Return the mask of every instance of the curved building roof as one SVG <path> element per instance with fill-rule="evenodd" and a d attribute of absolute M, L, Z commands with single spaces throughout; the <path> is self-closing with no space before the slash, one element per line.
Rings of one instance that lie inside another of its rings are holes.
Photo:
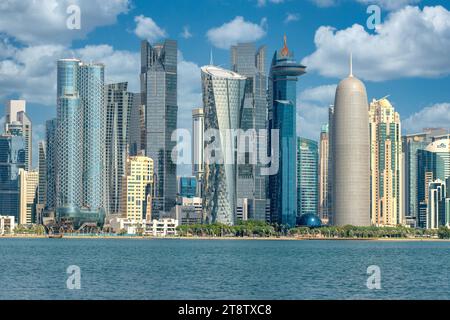
<path fill-rule="evenodd" d="M 426 151 L 433 152 L 433 153 L 450 152 L 450 139 L 439 139 L 441 140 L 437 140 L 431 143 L 426 147 Z"/>
<path fill-rule="evenodd" d="M 209 65 L 201 67 L 202 72 L 203 72 L 210 75 L 214 77 L 226 79 L 240 80 L 244 80 L 247 78 L 237 73 L 220 67 Z"/>

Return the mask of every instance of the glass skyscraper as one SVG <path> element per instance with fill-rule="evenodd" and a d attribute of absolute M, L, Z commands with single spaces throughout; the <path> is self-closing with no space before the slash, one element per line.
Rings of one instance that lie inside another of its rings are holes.
<path fill-rule="evenodd" d="M 178 195 L 182 197 L 192 198 L 196 196 L 197 192 L 197 180 L 195 176 L 190 177 L 184 176 L 180 177 L 178 177 Z"/>
<path fill-rule="evenodd" d="M 246 85 L 244 102 L 240 111 L 239 127 L 245 132 L 248 130 L 256 130 L 256 134 L 255 138 L 261 135 L 266 136 L 267 112 L 267 100 L 266 96 L 267 78 L 265 65 L 266 49 L 264 46 L 256 50 L 254 43 L 243 43 L 231 47 L 231 62 L 232 70 L 246 78 Z M 261 175 L 261 164 L 257 161 L 251 162 L 250 159 L 257 159 L 259 143 L 254 142 L 252 150 L 246 149 L 243 158 L 243 163 L 239 163 L 237 167 L 237 198 L 241 200 L 246 199 L 243 203 L 248 203 L 248 215 L 249 219 L 266 221 L 266 206 L 267 200 L 266 192 L 267 176 Z"/>
<path fill-rule="evenodd" d="M 17 223 L 19 216 L 20 208 L 19 169 L 26 169 L 26 139 L 21 135 L 0 135 L 0 215 L 14 216 Z"/>
<path fill-rule="evenodd" d="M 57 119 L 46 120 L 45 154 L 46 158 L 46 170 L 45 174 L 46 188 L 46 195 L 45 210 L 48 212 L 56 210 L 56 144 L 56 137 Z"/>
<path fill-rule="evenodd" d="M 316 141 L 300 137 L 297 140 L 297 216 L 299 217 L 304 214 L 312 214 L 317 215 L 318 211 L 318 155 L 318 144 Z"/>
<path fill-rule="evenodd" d="M 236 140 L 229 131 L 239 129 L 239 115 L 244 99 L 245 82 L 246 78 L 234 72 L 213 66 L 205 66 L 201 68 L 204 112 L 205 122 L 205 170 L 203 190 L 203 198 L 204 220 L 207 224 L 216 222 L 231 225 L 235 224 L 236 196 L 236 167 L 235 160 Z M 213 134 L 209 134 L 212 130 L 216 130 Z M 212 149 L 210 153 L 206 151 Z"/>
<path fill-rule="evenodd" d="M 297 80 L 299 76 L 305 73 L 306 67 L 296 62 L 293 53 L 288 49 L 285 35 L 284 42 L 284 46 L 280 51 L 276 51 L 272 61 L 269 80 L 269 128 L 272 130 L 279 130 L 279 141 L 270 141 L 271 145 L 279 143 L 279 153 L 277 159 L 271 159 L 278 164 L 278 172 L 269 177 L 269 184 L 271 199 L 271 220 L 280 224 L 287 225 L 293 227 L 296 223 L 297 212 L 296 171 L 297 162 L 296 155 L 296 89 Z"/>
<path fill-rule="evenodd" d="M 85 64 L 81 61 L 76 59 L 58 59 L 57 88 L 56 154 L 56 195 L 57 219 L 72 219 L 76 226 L 87 221 L 102 223 L 102 218 L 104 214 L 106 200 L 105 151 L 105 127 L 104 78 L 104 66 L 100 64 Z"/>
<path fill-rule="evenodd" d="M 145 107 L 145 149 L 146 155 L 154 160 L 155 188 L 155 195 L 153 202 L 152 214 L 156 217 L 169 215 L 174 216 L 175 210 L 177 189 L 176 184 L 176 164 L 172 159 L 172 151 L 177 142 L 171 140 L 172 133 L 177 129 L 177 42 L 173 40 L 167 40 L 162 44 L 151 45 L 146 41 L 141 41 L 141 95 L 142 103 Z"/>

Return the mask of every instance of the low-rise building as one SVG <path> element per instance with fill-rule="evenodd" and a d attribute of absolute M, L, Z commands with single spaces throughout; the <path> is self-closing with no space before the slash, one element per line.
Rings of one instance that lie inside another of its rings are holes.
<path fill-rule="evenodd" d="M 15 220 L 14 216 L 0 216 L 0 235 L 9 234 L 13 234 L 16 226 L 15 224 Z"/>
<path fill-rule="evenodd" d="M 187 198 L 185 197 L 179 197 L 177 201 L 176 212 L 176 220 L 178 220 L 181 225 L 185 225 L 198 224 L 202 223 L 202 198 L 198 197 Z"/>
<path fill-rule="evenodd" d="M 146 222 L 145 219 L 139 220 L 135 220 L 127 218 L 119 217 L 115 217 L 110 220 L 109 223 L 113 232 L 116 233 L 124 233 L 130 235 L 143 234 L 146 226 Z"/>
<path fill-rule="evenodd" d="M 178 220 L 170 218 L 163 218 L 158 220 L 156 219 L 147 222 L 145 231 L 145 235 L 149 235 L 155 237 L 160 237 L 173 236 L 177 234 L 176 229 L 178 225 Z"/>

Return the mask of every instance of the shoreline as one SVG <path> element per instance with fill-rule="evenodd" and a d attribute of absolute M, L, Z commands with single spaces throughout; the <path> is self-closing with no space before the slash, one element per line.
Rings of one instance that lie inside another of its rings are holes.
<path fill-rule="evenodd" d="M 175 236 L 163 237 L 141 236 L 130 236 L 94 235 L 64 235 L 61 239 L 98 239 L 121 240 L 157 240 L 161 239 L 168 240 L 243 240 L 288 241 L 372 241 L 395 242 L 420 242 L 424 241 L 429 242 L 450 242 L 450 239 L 426 238 L 325 238 L 303 237 L 220 237 L 198 236 Z M 49 239 L 48 235 L 0 235 L 0 239 Z"/>

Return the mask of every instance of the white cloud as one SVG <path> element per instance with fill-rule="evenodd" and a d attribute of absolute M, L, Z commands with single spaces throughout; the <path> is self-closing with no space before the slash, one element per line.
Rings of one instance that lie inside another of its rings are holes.
<path fill-rule="evenodd" d="M 245 21 L 242 16 L 238 16 L 231 21 L 226 23 L 219 27 L 210 29 L 207 33 L 207 37 L 212 44 L 217 47 L 223 49 L 228 49 L 232 46 L 240 42 L 250 42 L 255 41 L 260 39 L 266 35 L 267 25 L 267 19 L 263 18 L 260 24 L 257 24 Z"/>
<path fill-rule="evenodd" d="M 336 84 L 324 85 L 305 89 L 298 95 L 297 104 L 297 134 L 303 137 L 316 140 L 319 138 L 320 131 L 322 124 L 328 123 L 328 109 L 330 104 L 333 104 L 336 87 Z"/>
<path fill-rule="evenodd" d="M 284 21 L 285 25 L 286 24 L 290 22 L 298 21 L 300 18 L 298 14 L 296 13 L 287 13 L 286 17 Z"/>
<path fill-rule="evenodd" d="M 314 41 L 316 46 L 316 51 L 301 61 L 312 71 L 316 71 L 324 76 L 342 78 L 348 74 L 348 53 L 353 50 L 354 64 L 354 73 L 359 77 L 366 80 L 380 81 L 405 77 L 438 77 L 450 74 L 450 55 L 442 53 L 450 51 L 450 12 L 442 6 L 418 8 L 410 6 L 389 14 L 384 23 L 378 26 L 374 34 L 367 33 L 363 26 L 356 24 L 344 30 L 337 30 L 328 26 L 321 26 L 316 32 Z"/>
<path fill-rule="evenodd" d="M 257 6 L 260 7 L 264 7 L 266 5 L 267 1 L 265 0 L 257 0 Z M 276 4 L 279 4 L 284 2 L 284 0 L 268 0 L 268 2 Z"/>
<path fill-rule="evenodd" d="M 410 116 L 402 121 L 403 132 L 410 133 L 421 132 L 425 128 L 450 128 L 450 103 L 438 103 L 433 105 L 426 107 Z"/>
<path fill-rule="evenodd" d="M 309 0 L 311 1 L 317 6 L 323 8 L 331 7 L 337 5 L 337 1 L 335 0 Z"/>
<path fill-rule="evenodd" d="M 20 42 L 31 45 L 48 44 L 58 44 L 56 43 L 68 44 L 74 39 L 84 38 L 86 35 L 97 27 L 114 24 L 118 15 L 122 13 L 127 13 L 129 9 L 129 0 L 114 0 L 110 1 L 96 0 L 47 0 L 43 1 L 27 0 L 10 0 L 0 2 L 0 32 L 14 38 Z M 80 9 L 81 24 L 79 30 L 72 30 L 67 28 L 67 20 L 70 15 L 66 11 L 70 5 L 78 5 Z"/>
<path fill-rule="evenodd" d="M 395 10 L 399 9 L 408 5 L 413 5 L 418 3 L 422 0 L 355 0 L 358 2 L 367 5 L 377 5 L 387 10 Z"/>
<path fill-rule="evenodd" d="M 192 37 L 192 34 L 191 34 L 189 26 L 184 26 L 183 28 L 183 32 L 181 33 L 181 37 L 185 38 L 183 39 L 188 39 Z"/>
<path fill-rule="evenodd" d="M 136 25 L 134 32 L 139 38 L 149 40 L 147 41 L 153 42 L 168 36 L 165 30 L 161 28 L 156 24 L 152 18 L 143 16 L 144 15 L 139 15 L 134 18 Z"/>

